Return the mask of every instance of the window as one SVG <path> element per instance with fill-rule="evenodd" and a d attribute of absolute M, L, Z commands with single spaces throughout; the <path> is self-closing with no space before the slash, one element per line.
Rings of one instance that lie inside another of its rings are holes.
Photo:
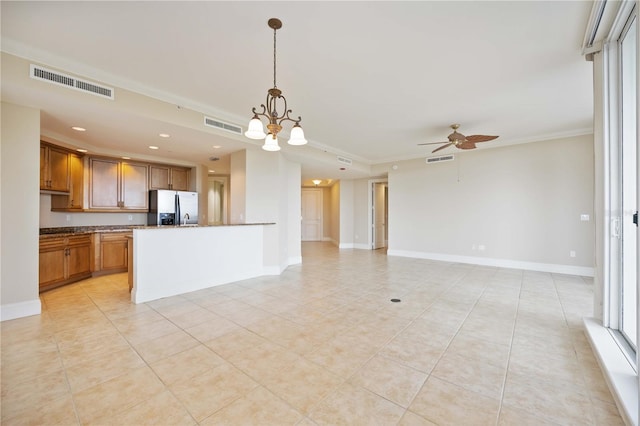
<path fill-rule="evenodd" d="M 594 285 L 594 319 L 585 318 L 585 331 L 626 423 L 638 424 L 640 383 L 638 377 L 638 229 L 632 218 L 638 207 L 638 112 L 637 108 L 638 94 L 638 2 L 631 0 L 594 2 L 583 44 L 583 52 L 588 60 L 593 60 L 594 82 L 594 152 L 595 180 L 596 251 Z"/>
<path fill-rule="evenodd" d="M 637 351 L 637 259 L 638 255 L 637 238 L 637 226 L 633 222 L 633 216 L 637 210 L 637 109 L 636 105 L 637 81 L 637 19 L 634 12 L 629 18 L 618 41 L 618 45 L 620 64 L 620 95 L 620 135 L 619 139 L 620 167 L 618 175 L 620 180 L 619 187 L 621 192 L 619 198 L 621 203 L 620 208 L 620 275 L 621 279 L 620 292 L 620 325 L 619 330 L 634 351 Z"/>

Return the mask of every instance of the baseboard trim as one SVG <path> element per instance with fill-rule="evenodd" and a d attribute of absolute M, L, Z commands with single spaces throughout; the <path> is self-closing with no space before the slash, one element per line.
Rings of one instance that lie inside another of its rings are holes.
<path fill-rule="evenodd" d="M 28 301 L 15 303 L 2 305 L 0 307 L 0 321 L 4 321 L 41 314 L 41 303 L 40 299 L 35 299 Z"/>
<path fill-rule="evenodd" d="M 505 268 L 527 270 L 590 277 L 594 276 L 594 267 L 584 267 L 568 265 L 539 263 L 535 262 L 517 261 L 506 259 L 502 259 L 453 255 L 436 253 L 432 253 L 389 249 L 387 255 L 392 256 L 416 258 L 458 263 L 462 263 Z"/>
<path fill-rule="evenodd" d="M 639 388 L 638 375 L 632 367 L 608 329 L 602 326 L 600 322 L 593 318 L 584 318 L 585 333 L 587 337 L 616 404 L 626 423 L 630 425 L 638 425 L 638 399 Z"/>

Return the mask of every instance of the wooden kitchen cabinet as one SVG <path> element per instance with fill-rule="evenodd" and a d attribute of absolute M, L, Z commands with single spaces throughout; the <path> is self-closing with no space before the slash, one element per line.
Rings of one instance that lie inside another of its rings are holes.
<path fill-rule="evenodd" d="M 43 291 L 74 282 L 91 276 L 91 234 L 83 234 L 79 235 L 47 238 L 40 240 L 39 249 L 39 291 Z"/>
<path fill-rule="evenodd" d="M 94 245 L 95 261 L 94 272 L 98 275 L 110 273 L 123 272 L 127 271 L 128 267 L 128 237 L 132 237 L 132 232 L 105 232 L 105 233 L 95 233 Z"/>
<path fill-rule="evenodd" d="M 70 169 L 69 182 L 69 195 L 52 195 L 51 202 L 51 207 L 52 211 L 67 211 L 82 210 L 84 207 L 84 156 L 76 153 L 69 153 L 69 160 Z"/>
<path fill-rule="evenodd" d="M 47 191 L 69 192 L 69 178 L 70 172 L 69 151 L 59 147 L 45 143 L 41 143 L 40 148 L 40 189 Z"/>
<path fill-rule="evenodd" d="M 148 164 L 131 162 L 107 158 L 89 158 L 89 210 L 114 211 L 148 211 Z"/>
<path fill-rule="evenodd" d="M 190 169 L 165 165 L 158 165 L 152 164 L 149 166 L 150 178 L 150 182 L 149 189 L 165 189 L 187 191 L 189 190 L 189 185 Z"/>

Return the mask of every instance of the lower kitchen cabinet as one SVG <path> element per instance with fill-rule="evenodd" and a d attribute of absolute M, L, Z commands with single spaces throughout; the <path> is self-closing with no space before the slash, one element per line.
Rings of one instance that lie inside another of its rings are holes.
<path fill-rule="evenodd" d="M 72 236 L 57 237 L 42 239 L 39 244 L 39 291 L 45 291 L 66 284 L 80 280 L 91 276 L 91 253 L 92 247 L 90 234 L 84 234 Z"/>
<path fill-rule="evenodd" d="M 128 267 L 128 245 L 127 236 L 132 236 L 132 232 L 111 232 L 107 233 L 96 233 L 94 242 L 95 262 L 94 272 L 98 275 L 110 273 L 123 272 L 127 271 Z"/>

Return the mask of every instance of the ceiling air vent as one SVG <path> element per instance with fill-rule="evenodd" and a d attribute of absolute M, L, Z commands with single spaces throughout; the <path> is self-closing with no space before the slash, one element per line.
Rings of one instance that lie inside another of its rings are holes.
<path fill-rule="evenodd" d="M 339 164 L 340 163 L 346 165 L 352 165 L 352 160 L 348 158 L 340 156 L 337 156 L 337 160 Z"/>
<path fill-rule="evenodd" d="M 237 134 L 242 135 L 242 128 L 236 125 L 231 124 L 223 122 L 219 120 L 204 116 L 204 125 L 206 126 L 215 128 L 227 131 L 233 133 Z"/>
<path fill-rule="evenodd" d="M 112 100 L 114 99 L 114 89 L 109 87 L 100 85 L 96 83 L 85 80 L 32 64 L 30 66 L 30 77 L 35 79 L 74 89 Z"/>
<path fill-rule="evenodd" d="M 453 161 L 454 159 L 454 155 L 449 155 L 435 157 L 432 157 L 426 158 L 426 163 L 429 164 L 439 162 Z"/>

